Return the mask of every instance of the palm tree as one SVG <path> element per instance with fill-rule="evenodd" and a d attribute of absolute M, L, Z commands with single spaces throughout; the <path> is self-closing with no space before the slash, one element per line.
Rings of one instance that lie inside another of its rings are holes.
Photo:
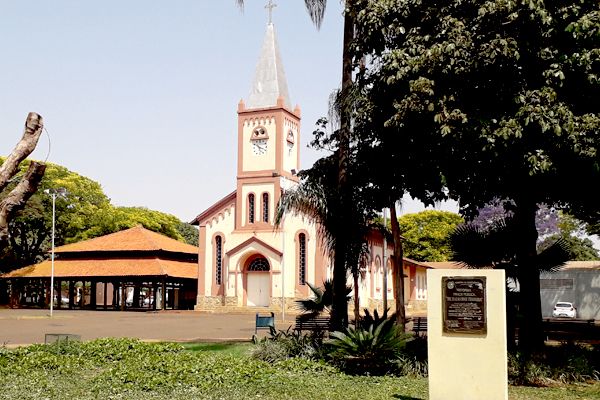
<path fill-rule="evenodd" d="M 336 227 L 341 214 L 338 205 L 338 194 L 336 190 L 337 177 L 335 173 L 336 159 L 333 155 L 320 159 L 310 169 L 299 172 L 301 183 L 294 188 L 283 193 L 276 210 L 275 221 L 275 226 L 280 226 L 285 216 L 289 214 L 301 216 L 307 220 L 316 224 L 319 239 L 328 255 L 336 261 L 338 239 Z M 372 218 L 369 213 L 360 211 L 361 207 L 353 207 L 354 212 L 348 212 L 342 213 L 346 219 L 345 225 L 349 231 L 346 237 L 348 241 L 344 244 L 345 259 L 350 267 L 344 269 L 342 273 L 344 288 L 341 296 L 347 308 L 347 289 L 346 281 L 348 269 L 352 274 L 354 278 L 355 319 L 358 320 L 359 304 L 358 306 L 360 266 L 368 250 L 366 243 L 370 228 L 368 221 Z M 331 314 L 333 323 L 333 316 L 338 299 L 335 284 L 335 276 L 336 272 L 334 263 L 334 276 Z M 359 204 L 360 200 L 357 194 L 353 194 L 351 200 L 353 204 Z"/>
<path fill-rule="evenodd" d="M 317 316 L 323 313 L 330 313 L 333 300 L 333 284 L 331 280 L 327 280 L 323 283 L 323 287 L 318 287 L 307 282 L 308 285 L 312 293 L 312 297 L 307 299 L 295 301 L 302 313 L 301 318 L 309 319 Z M 352 291 L 352 287 L 347 287 L 346 295 L 348 300 Z"/>
<path fill-rule="evenodd" d="M 507 279 L 507 286 L 510 279 L 515 285 L 523 283 L 519 281 L 519 268 L 523 268 L 519 263 L 521 259 L 519 255 L 520 237 L 518 233 L 520 227 L 514 218 L 503 218 L 496 221 L 487 228 L 481 228 L 473 224 L 465 224 L 458 226 L 450 236 L 450 243 L 454 254 L 453 258 L 466 267 L 478 269 L 485 268 L 504 269 Z M 537 253 L 534 262 L 538 270 L 538 275 L 542 272 L 554 272 L 560 270 L 570 258 L 570 251 L 567 243 L 563 239 L 559 239 L 552 244 Z M 507 304 L 507 334 L 509 346 L 514 346 L 514 328 L 517 320 L 513 304 Z M 509 294 L 516 291 L 509 286 L 508 290 Z M 529 325 L 532 321 L 519 321 Z"/>
<path fill-rule="evenodd" d="M 351 190 L 348 180 L 348 175 L 351 123 L 351 107 L 346 105 L 340 109 L 340 129 L 338 135 L 339 144 L 337 151 L 337 204 L 336 208 L 340 210 L 332 227 L 332 233 L 336 238 L 334 248 L 334 259 L 333 280 L 334 300 L 332 310 L 332 327 L 337 330 L 342 330 L 347 324 L 347 302 L 345 301 L 346 273 L 350 264 L 346 256 L 351 241 L 349 229 L 347 225 L 346 211 L 354 206 L 348 201 L 351 197 Z M 354 37 L 354 15 L 347 11 L 344 15 L 344 26 L 342 64 L 341 98 L 348 98 L 348 94 L 352 85 L 352 57 L 349 45 Z M 328 0 L 305 0 L 305 4 L 310 17 L 318 30 L 321 25 Z M 352 0 L 345 0 L 346 10 L 351 9 Z M 244 0 L 236 0 L 236 4 L 242 9 L 244 5 Z"/>

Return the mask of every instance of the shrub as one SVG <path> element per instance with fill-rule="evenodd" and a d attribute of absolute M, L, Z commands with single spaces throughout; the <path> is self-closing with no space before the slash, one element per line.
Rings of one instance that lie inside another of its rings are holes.
<path fill-rule="evenodd" d="M 414 337 L 413 339 L 407 342 L 405 347 L 395 364 L 395 368 L 394 373 L 401 376 L 424 377 L 428 377 L 428 368 L 427 337 Z"/>
<path fill-rule="evenodd" d="M 255 339 L 255 347 L 250 351 L 253 358 L 269 362 L 276 362 L 296 357 L 300 357 L 311 360 L 323 359 L 323 341 L 324 335 L 322 331 L 317 331 L 307 334 L 292 330 L 289 328 L 286 330 L 280 330 L 268 337 L 259 340 Z"/>
<path fill-rule="evenodd" d="M 559 346 L 547 346 L 542 352 L 526 357 L 519 353 L 508 353 L 508 377 L 511 384 L 521 385 L 544 386 L 554 383 L 570 383 L 592 381 L 600 381 L 600 352 L 598 347 L 588 346 L 570 343 L 565 343 Z"/>
<path fill-rule="evenodd" d="M 402 332 L 395 324 L 395 316 L 391 314 L 390 318 L 379 318 L 376 312 L 372 318 L 362 321 L 357 328 L 348 327 L 345 332 L 334 332 L 330 335 L 334 338 L 329 343 L 330 350 L 329 354 L 331 361 L 345 372 L 352 374 L 367 375 L 384 375 L 394 370 L 394 365 L 406 345 L 407 341 L 411 340 L 411 336 Z"/>

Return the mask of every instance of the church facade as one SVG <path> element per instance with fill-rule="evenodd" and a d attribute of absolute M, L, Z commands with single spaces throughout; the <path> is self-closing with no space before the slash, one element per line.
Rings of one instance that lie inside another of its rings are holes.
<path fill-rule="evenodd" d="M 237 178 L 235 190 L 197 216 L 191 223 L 199 226 L 198 290 L 196 310 L 217 310 L 226 307 L 269 307 L 273 309 L 294 308 L 296 300 L 306 298 L 311 294 L 307 282 L 318 286 L 331 277 L 331 264 L 322 247 L 315 226 L 299 216 L 287 215 L 279 228 L 274 226 L 275 210 L 282 192 L 299 183 L 296 173 L 300 168 L 300 156 L 301 112 L 298 106 L 292 108 L 273 24 L 268 23 L 250 94 L 246 100 L 239 101 L 237 113 L 238 117 Z M 384 294 L 389 298 L 389 306 L 393 308 L 392 282 L 389 274 L 387 295 L 383 293 L 383 263 L 390 265 L 391 244 L 383 253 L 383 241 L 374 234 L 369 243 L 370 252 L 368 264 L 364 266 L 360 287 L 361 307 L 374 308 L 381 305 Z M 425 265 L 405 260 L 405 282 L 407 306 L 417 308 L 426 301 Z"/>

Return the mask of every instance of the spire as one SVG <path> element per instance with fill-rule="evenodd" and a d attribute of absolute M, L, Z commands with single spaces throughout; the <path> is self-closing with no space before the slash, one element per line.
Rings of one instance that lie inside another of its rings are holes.
<path fill-rule="evenodd" d="M 250 94 L 246 103 L 246 108 L 251 109 L 277 106 L 277 98 L 282 97 L 285 108 L 292 110 L 283 65 L 276 38 L 273 24 L 270 22 L 267 26 L 267 28 L 255 74 Z M 270 1 L 268 7 L 270 13 L 274 5 Z"/>

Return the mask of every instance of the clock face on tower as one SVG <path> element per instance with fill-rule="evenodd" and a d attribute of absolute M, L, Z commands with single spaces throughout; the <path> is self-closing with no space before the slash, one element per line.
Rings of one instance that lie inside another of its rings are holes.
<path fill-rule="evenodd" d="M 268 137 L 267 132 L 265 128 L 260 126 L 253 130 L 251 138 L 252 150 L 254 155 L 263 155 L 267 153 L 267 143 Z"/>
<path fill-rule="evenodd" d="M 262 155 L 266 154 L 267 150 L 267 139 L 255 139 L 253 140 L 252 141 L 252 149 L 254 154 L 257 155 Z"/>
<path fill-rule="evenodd" d="M 286 143 L 287 141 L 288 154 L 291 156 L 294 145 L 294 133 L 291 129 L 288 131 Z"/>

